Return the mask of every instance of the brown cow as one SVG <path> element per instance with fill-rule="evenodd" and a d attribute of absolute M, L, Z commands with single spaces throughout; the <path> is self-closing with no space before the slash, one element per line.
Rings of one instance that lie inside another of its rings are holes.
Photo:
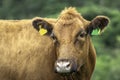
<path fill-rule="evenodd" d="M 97 28 L 98 28 L 102 31 L 108 23 L 108 18 L 107 18 L 103 16 L 99 16 L 93 19 L 91 22 L 86 20 L 73 8 L 64 9 L 58 19 L 49 19 L 37 18 L 30 20 L 1 20 L 0 23 L 0 80 L 90 80 L 92 74 L 94 69 L 96 56 L 94 48 L 90 40 L 90 36 L 93 30 Z M 41 36 L 40 35 L 37 31 L 39 31 L 41 27 L 47 30 L 47 32 L 45 35 Z M 34 27 L 36 29 L 33 29 L 33 25 Z"/>
<path fill-rule="evenodd" d="M 48 33 L 44 34 L 47 36 L 50 36 L 53 40 L 55 47 L 56 51 L 57 59 L 55 63 L 55 71 L 61 75 L 63 76 L 63 80 L 90 80 L 91 77 L 95 66 L 96 58 L 96 53 L 94 48 L 91 42 L 90 37 L 93 31 L 94 30 L 99 29 L 101 33 L 105 27 L 106 27 L 109 22 L 109 20 L 107 17 L 103 16 L 98 16 L 91 21 L 89 21 L 83 18 L 75 9 L 75 8 L 70 7 L 70 8 L 63 10 L 62 12 L 54 24 L 50 25 L 51 26 L 47 26 L 45 25 L 49 23 L 48 21 L 36 19 L 33 23 L 34 28 L 39 31 L 40 30 L 39 26 L 41 25 L 44 29 L 48 30 Z M 57 80 L 56 78 L 55 80 Z M 49 29 L 50 28 L 52 29 Z"/>

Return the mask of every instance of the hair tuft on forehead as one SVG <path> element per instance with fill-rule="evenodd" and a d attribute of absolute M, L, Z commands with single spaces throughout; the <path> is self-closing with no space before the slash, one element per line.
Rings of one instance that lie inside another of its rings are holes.
<path fill-rule="evenodd" d="M 66 19 L 70 19 L 80 16 L 80 13 L 77 12 L 76 8 L 72 7 L 68 7 L 70 8 L 65 8 L 61 13 L 59 17 L 59 18 Z"/>

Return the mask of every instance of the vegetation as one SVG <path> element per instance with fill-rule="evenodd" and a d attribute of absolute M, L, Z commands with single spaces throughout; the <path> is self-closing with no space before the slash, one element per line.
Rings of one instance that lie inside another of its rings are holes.
<path fill-rule="evenodd" d="M 0 0 L 0 18 L 3 19 L 19 19 L 28 18 L 32 18 L 36 16 L 47 17 L 57 17 L 58 13 L 63 9 L 66 7 L 73 6 L 77 8 L 78 10 L 86 19 L 91 20 L 96 16 L 99 15 L 104 15 L 109 17 L 110 19 L 110 23 L 108 27 L 104 33 L 102 35 L 98 36 L 92 36 L 93 41 L 96 49 L 97 51 L 97 57 L 96 68 L 93 75 L 92 80 L 120 80 L 120 75 L 119 77 L 120 71 L 120 49 L 120 10 L 120 0 L 112 1 L 114 0 L 45 0 L 47 1 L 43 0 Z"/>

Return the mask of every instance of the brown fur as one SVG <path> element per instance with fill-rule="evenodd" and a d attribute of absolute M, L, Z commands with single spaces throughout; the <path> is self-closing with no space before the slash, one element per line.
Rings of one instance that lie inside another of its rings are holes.
<path fill-rule="evenodd" d="M 55 77 L 56 75 L 54 72 L 54 64 L 53 66 L 55 59 L 55 55 L 53 51 L 51 50 L 55 49 L 51 47 L 53 47 L 53 44 L 50 38 L 43 36 L 44 37 L 40 37 L 40 34 L 35 31 L 32 26 L 32 22 L 34 19 L 32 20 L 1 20 L 0 23 L 0 80 L 48 80 L 49 77 L 49 80 L 54 80 L 54 77 L 55 79 L 59 80 L 56 76 L 56 79 Z M 49 67 L 49 68 L 46 67 L 50 66 Z"/>

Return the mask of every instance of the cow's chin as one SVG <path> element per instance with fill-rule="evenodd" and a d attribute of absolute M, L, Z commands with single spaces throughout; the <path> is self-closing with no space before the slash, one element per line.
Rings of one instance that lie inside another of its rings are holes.
<path fill-rule="evenodd" d="M 64 80 L 79 80 L 79 77 L 77 72 L 73 72 L 73 73 L 61 74 L 61 75 L 63 79 Z"/>
<path fill-rule="evenodd" d="M 76 71 L 67 73 L 58 73 L 63 79 L 64 80 L 80 80 L 80 72 L 79 72 L 81 69 L 82 65 L 80 65 L 77 69 Z"/>

